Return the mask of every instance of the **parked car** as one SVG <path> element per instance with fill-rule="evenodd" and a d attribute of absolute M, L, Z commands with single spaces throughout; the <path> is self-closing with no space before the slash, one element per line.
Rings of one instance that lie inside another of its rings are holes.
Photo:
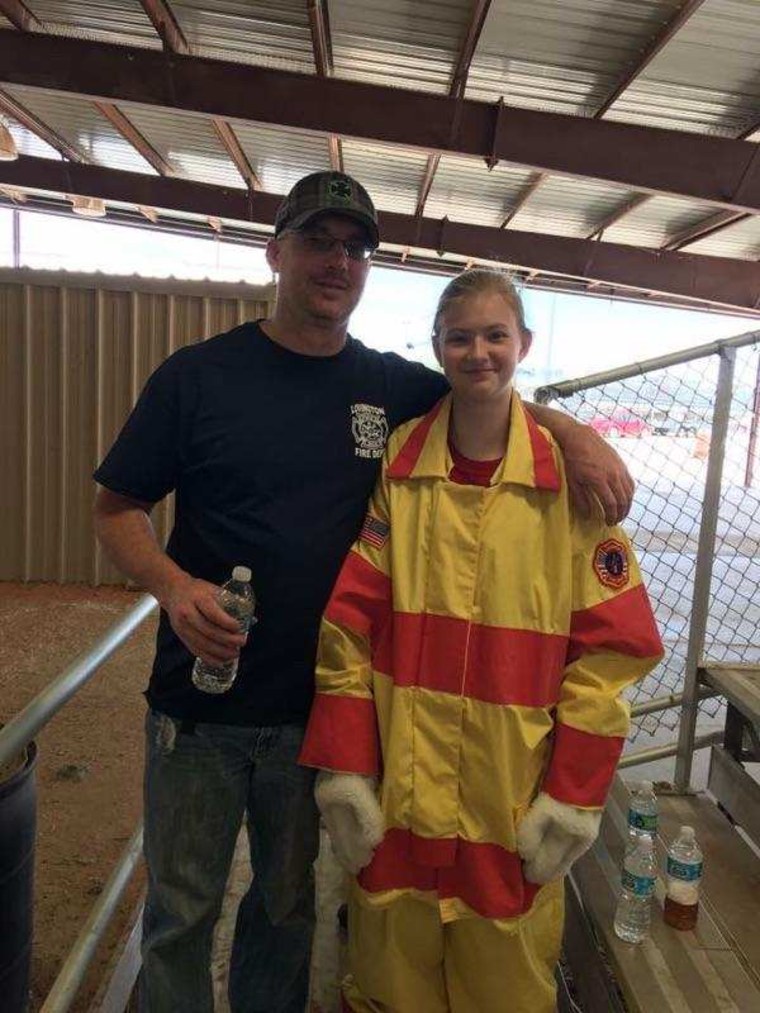
<path fill-rule="evenodd" d="M 648 417 L 648 421 L 653 433 L 659 435 L 695 435 L 700 429 L 704 428 L 706 423 L 703 418 L 698 412 L 680 405 L 676 405 L 668 409 L 660 408 L 653 409 Z"/>
<path fill-rule="evenodd" d="M 638 437 L 651 433 L 651 428 L 644 417 L 630 409 L 617 407 L 613 409 L 606 415 L 599 415 L 591 419 L 589 423 L 593 429 L 601 435 L 607 437 Z"/>

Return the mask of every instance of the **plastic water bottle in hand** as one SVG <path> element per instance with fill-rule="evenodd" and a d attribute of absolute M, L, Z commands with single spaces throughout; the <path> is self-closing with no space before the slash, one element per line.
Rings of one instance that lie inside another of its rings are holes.
<path fill-rule="evenodd" d="M 630 800 L 628 815 L 628 838 L 626 846 L 626 853 L 633 851 L 641 838 L 646 836 L 653 840 L 656 839 L 657 833 L 658 807 L 657 800 L 651 781 L 642 781 L 633 789 Z"/>
<path fill-rule="evenodd" d="M 255 596 L 250 583 L 252 570 L 244 566 L 236 566 L 233 570 L 232 577 L 222 586 L 218 602 L 227 614 L 238 621 L 240 632 L 246 633 L 254 621 Z M 196 658 L 192 672 L 192 682 L 200 691 L 216 694 L 223 693 L 230 689 L 237 675 L 239 658 L 237 658 L 218 666 L 209 665 L 200 658 Z"/>
<path fill-rule="evenodd" d="M 677 837 L 668 849 L 666 898 L 663 913 L 664 921 L 670 926 L 680 930 L 692 930 L 696 924 L 698 912 L 699 889 L 703 871 L 703 857 L 695 837 L 694 829 L 689 826 L 682 826 Z"/>
<path fill-rule="evenodd" d="M 625 942 L 638 943 L 648 936 L 651 920 L 651 902 L 654 891 L 657 874 L 657 867 L 653 839 L 645 834 L 638 841 L 634 850 L 626 854 L 622 877 L 622 892 L 615 915 L 614 928 L 616 935 Z"/>

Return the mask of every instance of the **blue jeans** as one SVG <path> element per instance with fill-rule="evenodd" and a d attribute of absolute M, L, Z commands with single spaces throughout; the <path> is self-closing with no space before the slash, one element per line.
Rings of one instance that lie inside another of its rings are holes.
<path fill-rule="evenodd" d="M 140 1007 L 143 1013 L 213 1013 L 210 959 L 213 930 L 219 914 L 236 841 L 244 812 L 246 816 L 254 881 L 239 905 L 231 959 L 229 996 L 232 1013 L 303 1013 L 307 999 L 310 956 L 314 924 L 314 864 L 318 848 L 318 815 L 313 796 L 314 771 L 299 767 L 296 762 L 304 732 L 303 726 L 245 727 L 199 723 L 191 726 L 152 711 L 146 718 L 147 745 L 144 790 L 145 826 L 144 848 L 148 872 L 148 894 L 144 913 Z"/>

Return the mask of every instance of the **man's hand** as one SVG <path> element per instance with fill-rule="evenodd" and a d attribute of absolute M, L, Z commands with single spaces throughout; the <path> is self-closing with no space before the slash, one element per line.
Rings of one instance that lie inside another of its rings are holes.
<path fill-rule="evenodd" d="M 211 665 L 221 665 L 236 658 L 246 639 L 246 634 L 241 633 L 237 621 L 226 613 L 219 603 L 220 588 L 212 583 L 184 574 L 172 582 L 165 595 L 161 595 L 161 604 L 167 613 L 174 631 L 191 653 Z"/>
<path fill-rule="evenodd" d="M 574 506 L 582 517 L 592 517 L 602 512 L 607 523 L 612 525 L 621 522 L 629 513 L 635 488 L 633 480 L 625 464 L 616 452 L 589 426 L 577 422 L 565 413 L 544 405 L 527 403 L 526 407 L 535 420 L 550 431 L 561 448 L 565 461 L 569 493 Z"/>
<path fill-rule="evenodd" d="M 542 405 L 527 403 L 526 407 L 535 420 L 550 431 L 561 448 L 565 460 L 569 492 L 574 506 L 583 517 L 592 517 L 602 512 L 607 523 L 611 525 L 621 522 L 629 513 L 635 488 L 633 480 L 621 458 L 591 427 L 577 422 L 564 412 Z"/>
<path fill-rule="evenodd" d="M 613 525 L 623 520 L 629 514 L 635 489 L 633 480 L 625 464 L 616 452 L 590 427 L 573 421 L 572 426 L 557 437 L 565 460 L 569 492 L 574 505 L 582 516 L 591 517 L 601 509 L 608 524 Z"/>

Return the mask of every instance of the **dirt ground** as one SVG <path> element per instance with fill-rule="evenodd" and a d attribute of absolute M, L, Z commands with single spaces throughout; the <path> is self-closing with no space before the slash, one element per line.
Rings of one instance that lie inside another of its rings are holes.
<path fill-rule="evenodd" d="M 103 885 L 111 873 L 141 817 L 142 724 L 145 707 L 142 695 L 151 662 L 156 619 L 151 615 L 37 737 L 38 830 L 35 867 L 36 885 L 30 1012 L 38 1011 Z M 137 593 L 122 590 L 69 586 L 0 583 L 0 722 L 8 721 L 81 652 L 86 650 L 140 598 Z M 141 893 L 142 870 L 134 876 L 108 935 L 71 1010 L 86 1012 L 108 963 L 113 947 L 127 926 Z"/>
<path fill-rule="evenodd" d="M 152 659 L 156 615 L 149 617 L 37 737 L 38 826 L 35 868 L 35 920 L 29 1013 L 39 1011 L 96 898 L 112 872 L 141 817 L 144 701 L 142 695 Z M 82 652 L 86 650 L 139 599 L 140 594 L 122 590 L 45 584 L 27 585 L 0 583 L 0 724 L 12 718 Z M 324 840 L 317 868 L 318 892 L 318 920 L 313 963 L 313 1013 L 333 1013 L 338 1007 L 337 985 L 344 956 L 337 928 L 337 909 L 346 896 L 344 878 Z M 246 843 L 241 836 L 215 941 L 212 975 L 218 1013 L 228 1013 L 226 998 L 227 967 L 237 903 L 250 882 Z M 132 924 L 143 886 L 142 866 L 131 881 L 118 912 L 71 1010 L 75 1013 L 89 1013 L 94 998 L 103 984 L 115 950 Z"/>

